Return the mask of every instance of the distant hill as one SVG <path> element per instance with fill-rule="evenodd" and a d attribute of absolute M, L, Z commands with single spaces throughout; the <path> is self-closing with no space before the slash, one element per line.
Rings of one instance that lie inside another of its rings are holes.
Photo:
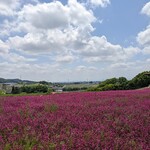
<path fill-rule="evenodd" d="M 17 79 L 8 79 L 0 78 L 0 83 L 29 83 L 27 84 L 38 83 L 34 81 L 25 80 Z"/>

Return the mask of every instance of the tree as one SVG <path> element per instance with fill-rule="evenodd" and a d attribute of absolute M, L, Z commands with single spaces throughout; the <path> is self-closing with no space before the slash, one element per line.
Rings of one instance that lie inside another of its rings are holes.
<path fill-rule="evenodd" d="M 45 81 L 40 81 L 39 84 L 48 85 L 49 85 L 49 83 Z"/>
<path fill-rule="evenodd" d="M 128 81 L 125 77 L 120 77 L 119 76 L 118 81 L 120 84 L 124 83 Z"/>
<path fill-rule="evenodd" d="M 150 85 L 150 76 L 147 76 L 146 73 L 150 73 L 150 71 L 147 71 L 140 73 L 133 78 L 130 82 L 129 84 L 129 88 L 135 89 L 137 88 L 148 87 L 146 86 Z"/>
<path fill-rule="evenodd" d="M 29 93 L 44 93 L 48 92 L 48 86 L 46 85 L 37 84 L 39 85 L 35 85 L 23 86 L 22 88 L 22 92 Z"/>
<path fill-rule="evenodd" d="M 21 89 L 22 88 L 18 87 L 13 86 L 12 89 L 12 94 L 20 94 L 21 93 Z"/>

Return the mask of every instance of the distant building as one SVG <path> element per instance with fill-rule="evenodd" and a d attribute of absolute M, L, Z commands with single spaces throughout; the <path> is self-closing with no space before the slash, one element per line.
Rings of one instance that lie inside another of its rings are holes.
<path fill-rule="evenodd" d="M 61 87 L 55 87 L 57 86 L 51 88 L 56 92 L 63 92 L 63 88 Z"/>
<path fill-rule="evenodd" d="M 0 90 L 4 91 L 5 93 L 10 94 L 12 91 L 12 87 L 17 84 L 11 83 L 0 83 Z"/>
<path fill-rule="evenodd" d="M 3 85 L 4 84 L 0 83 L 0 90 L 3 90 Z"/>
<path fill-rule="evenodd" d="M 143 75 L 150 76 L 150 73 L 146 73 Z"/>
<path fill-rule="evenodd" d="M 58 89 L 54 91 L 56 92 L 60 92 L 60 93 L 64 91 L 62 89 Z"/>

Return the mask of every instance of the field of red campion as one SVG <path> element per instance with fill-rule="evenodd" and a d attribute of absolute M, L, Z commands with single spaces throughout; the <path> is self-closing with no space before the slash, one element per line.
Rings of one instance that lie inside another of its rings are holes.
<path fill-rule="evenodd" d="M 94 92 L 72 93 L 67 93 L 48 95 L 40 96 L 4 97 L 0 97 L 0 149 L 3 150 L 71 150 L 150 150 L 150 89 L 143 90 L 123 91 Z"/>

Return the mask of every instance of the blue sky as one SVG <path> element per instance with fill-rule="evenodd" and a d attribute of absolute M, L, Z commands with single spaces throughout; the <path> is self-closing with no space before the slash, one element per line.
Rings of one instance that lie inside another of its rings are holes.
<path fill-rule="evenodd" d="M 0 5 L 0 70 L 1 68 L 0 77 L 9 78 L 19 78 L 33 80 L 45 80 L 54 82 L 59 81 L 68 81 L 103 80 L 107 78 L 124 76 L 130 79 L 138 73 L 150 69 L 150 2 L 146 0 L 141 1 L 137 0 L 133 1 L 127 0 L 122 1 L 118 0 L 64 0 L 60 1 L 40 0 L 28 0 L 24 2 L 23 0 L 1 0 Z"/>
<path fill-rule="evenodd" d="M 95 11 L 96 16 L 100 18 L 104 18 L 101 20 L 104 20 L 102 24 L 99 27 L 99 24 L 96 24 L 96 29 L 95 34 L 99 35 L 105 35 L 109 41 L 114 43 L 117 44 L 123 44 L 121 45 L 127 46 L 133 42 L 135 42 L 135 38 L 139 31 L 143 30 L 147 25 L 149 22 L 149 18 L 141 14 L 140 13 L 141 9 L 148 0 L 144 0 L 140 1 L 136 0 L 135 1 L 127 0 L 122 1 L 118 0 L 112 0 L 111 3 L 107 8 L 103 9 L 97 8 Z"/>

